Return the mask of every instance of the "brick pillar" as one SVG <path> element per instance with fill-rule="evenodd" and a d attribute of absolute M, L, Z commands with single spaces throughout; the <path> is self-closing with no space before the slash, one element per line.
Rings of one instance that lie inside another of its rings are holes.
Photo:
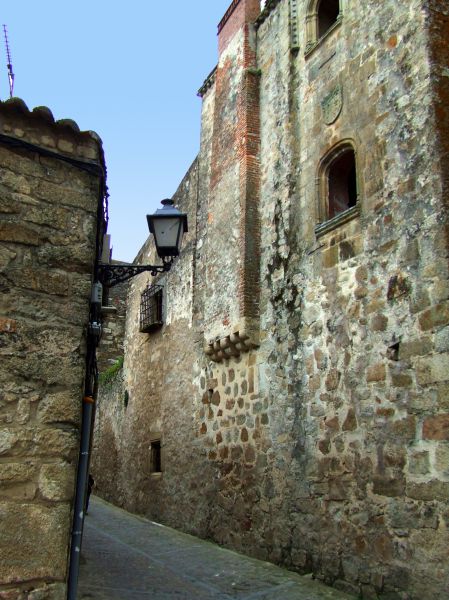
<path fill-rule="evenodd" d="M 429 13 L 429 38 L 432 75 L 432 82 L 434 93 L 436 126 L 439 133 L 438 138 L 443 189 L 443 200 L 447 209 L 449 202 L 449 79 L 445 73 L 445 68 L 449 60 L 449 13 L 446 2 L 442 0 L 431 0 L 430 5 L 431 9 Z"/>
<path fill-rule="evenodd" d="M 239 230 L 239 238 L 232 248 L 228 242 L 229 257 L 221 257 L 221 262 L 212 268 L 217 272 L 228 261 L 223 270 L 229 269 L 229 273 L 239 270 L 235 280 L 224 282 L 222 288 L 229 297 L 228 308 L 223 302 L 214 316 L 217 321 L 223 318 L 223 323 L 229 325 L 228 331 L 223 331 L 224 336 L 233 330 L 251 329 L 254 333 L 258 328 L 259 305 L 260 225 L 259 214 L 260 160 L 259 74 L 256 67 L 256 36 L 253 24 L 260 12 L 260 0 L 234 0 L 218 26 L 219 60 L 216 77 L 214 119 L 214 129 L 211 166 L 211 197 L 209 207 L 210 222 L 220 221 L 221 225 L 211 225 L 210 234 L 216 241 L 220 235 L 226 245 L 225 228 Z M 226 211 L 221 207 L 228 206 Z"/>
<path fill-rule="evenodd" d="M 260 13 L 260 0 L 234 0 L 223 17 L 218 26 L 218 39 L 219 57 L 227 47 L 230 40 L 237 32 L 255 21 Z"/>

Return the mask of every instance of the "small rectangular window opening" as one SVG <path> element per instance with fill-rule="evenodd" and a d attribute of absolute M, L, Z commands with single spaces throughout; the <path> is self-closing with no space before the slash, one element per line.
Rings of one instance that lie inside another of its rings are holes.
<path fill-rule="evenodd" d="M 140 332 L 147 333 L 159 328 L 163 325 L 163 287 L 159 285 L 154 285 L 147 287 L 141 295 L 140 318 Z"/>
<path fill-rule="evenodd" d="M 151 457 L 151 462 L 150 467 L 151 473 L 162 473 L 161 450 L 161 439 L 158 440 L 153 440 L 150 447 Z"/>

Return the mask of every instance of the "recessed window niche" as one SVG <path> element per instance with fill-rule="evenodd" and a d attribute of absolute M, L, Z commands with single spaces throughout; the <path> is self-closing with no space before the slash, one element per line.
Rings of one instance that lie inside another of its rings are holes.
<path fill-rule="evenodd" d="M 341 20 L 341 13 L 340 0 L 310 0 L 307 11 L 306 18 L 306 34 L 307 38 L 306 45 L 306 54 L 318 45 L 322 38 L 326 36 Z"/>
<path fill-rule="evenodd" d="M 340 10 L 340 5 L 339 0 L 321 0 L 318 5 L 317 19 L 318 23 L 318 37 L 320 38 L 325 35 L 328 30 L 336 23 L 339 16 Z"/>
<path fill-rule="evenodd" d="M 334 227 L 348 220 L 359 213 L 359 204 L 358 181 L 355 149 L 350 141 L 344 141 L 330 151 L 322 160 L 319 168 L 318 179 L 319 211 L 319 224 L 317 228 L 317 233 Z"/>

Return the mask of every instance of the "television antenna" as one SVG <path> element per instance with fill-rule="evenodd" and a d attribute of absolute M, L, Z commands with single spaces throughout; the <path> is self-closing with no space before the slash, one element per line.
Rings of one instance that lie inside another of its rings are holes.
<path fill-rule="evenodd" d="M 13 70 L 10 49 L 8 40 L 7 29 L 5 24 L 3 24 L 4 37 L 7 59 L 8 78 L 9 82 L 10 98 L 14 97 L 13 96 L 14 86 L 14 80 L 15 76 Z"/>

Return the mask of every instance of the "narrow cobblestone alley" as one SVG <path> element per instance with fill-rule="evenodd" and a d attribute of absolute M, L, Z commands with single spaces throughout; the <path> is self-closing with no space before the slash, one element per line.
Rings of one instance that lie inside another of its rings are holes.
<path fill-rule="evenodd" d="M 92 498 L 89 512 L 85 524 L 79 591 L 79 600 L 191 600 L 274 600 L 350 600 L 351 596 L 267 563 L 242 556 L 213 544 L 159 525 L 121 510 L 97 498 Z"/>

